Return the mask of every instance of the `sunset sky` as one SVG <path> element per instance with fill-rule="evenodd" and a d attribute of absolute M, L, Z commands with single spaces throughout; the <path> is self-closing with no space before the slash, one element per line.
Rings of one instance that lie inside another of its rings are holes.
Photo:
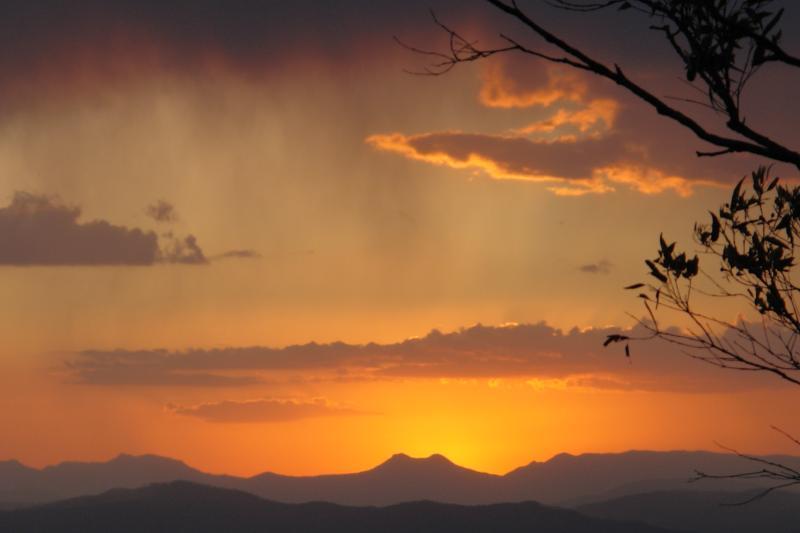
<path fill-rule="evenodd" d="M 480 0 L 258 2 L 250 0 L 82 0 L 78 2 L 4 0 L 0 30 L 0 457 L 39 466 L 66 460 L 104 460 L 123 452 L 168 455 L 208 471 L 247 475 L 267 470 L 296 475 L 369 469 L 398 451 L 421 457 L 440 452 L 461 465 L 497 474 L 555 454 L 650 449 L 717 449 L 715 441 L 753 453 L 797 451 L 769 425 L 800 432 L 795 415 L 781 406 L 797 401 L 797 391 L 772 377 L 723 371 L 692 360 L 659 343 L 640 344 L 629 361 L 618 347 L 602 348 L 606 334 L 631 326 L 644 309 L 622 287 L 643 279 L 661 233 L 691 249 L 691 227 L 729 197 L 731 185 L 762 162 L 748 156 L 697 159 L 695 150 L 710 148 L 603 79 L 520 56 L 506 55 L 462 65 L 443 76 L 415 76 L 429 61 L 394 42 L 393 35 L 420 48 L 444 49 L 447 37 L 432 21 L 428 10 L 464 34 L 492 45 L 501 31 L 542 44 Z M 664 96 L 691 96 L 667 44 L 636 13 L 566 13 L 528 1 L 537 19 Z M 798 74 L 775 67 L 758 74 L 744 103 L 752 124 L 796 146 Z M 718 118 L 698 107 L 672 100 L 721 129 Z M 733 320 L 743 309 L 717 301 L 714 311 Z M 800 9 L 785 15 L 784 27 L 799 27 Z M 796 179 L 796 169 L 775 166 L 776 174 Z M 786 47 L 799 44 L 789 31 Z"/>

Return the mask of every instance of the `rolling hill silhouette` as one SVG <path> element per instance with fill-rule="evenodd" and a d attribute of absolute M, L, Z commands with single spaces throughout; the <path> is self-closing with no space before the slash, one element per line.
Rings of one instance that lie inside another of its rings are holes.
<path fill-rule="evenodd" d="M 580 506 L 578 510 L 585 514 L 598 517 L 640 521 L 653 525 L 700 533 L 797 533 L 800 529 L 800 493 L 785 491 L 776 491 L 761 499 L 739 506 L 723 505 L 743 502 L 754 496 L 753 492 L 729 493 L 698 491 L 665 491 L 631 495 L 607 501 Z"/>
<path fill-rule="evenodd" d="M 509 533 L 537 531 L 553 533 L 670 533 L 666 528 L 588 517 L 574 511 L 548 507 L 533 502 L 500 504 L 485 506 L 462 506 L 429 502 L 414 502 L 385 507 L 346 507 L 328 503 L 284 504 L 267 501 L 245 492 L 209 487 L 186 482 L 173 482 L 136 489 L 116 489 L 97 496 L 88 496 L 47 505 L 13 511 L 0 512 L 0 530 L 18 533 L 48 532 L 53 533 L 182 533 L 240 532 L 371 533 L 378 531 L 385 533 L 461 533 L 467 531 L 474 533 Z"/>
<path fill-rule="evenodd" d="M 212 486 L 241 490 L 270 500 L 289 503 L 324 501 L 346 505 L 389 505 L 409 501 L 426 500 L 469 505 L 532 500 L 547 504 L 575 506 L 639 493 L 663 490 L 746 490 L 754 486 L 730 481 L 706 482 L 688 485 L 687 481 L 697 468 L 712 473 L 730 473 L 750 468 L 750 464 L 733 455 L 704 452 L 633 452 L 614 454 L 559 455 L 545 462 L 535 462 L 502 476 L 477 472 L 454 464 L 439 454 L 418 460 L 399 453 L 373 469 L 357 473 L 298 477 L 266 473 L 247 478 L 204 473 L 175 460 L 151 455 L 141 456 L 122 455 L 105 463 L 64 463 L 39 470 L 27 467 L 15 461 L 0 462 L 0 501 L 4 506 L 50 502 L 83 495 L 96 494 L 115 488 L 135 488 L 154 483 L 184 480 Z M 800 458 L 772 457 L 777 460 L 800 467 Z"/>

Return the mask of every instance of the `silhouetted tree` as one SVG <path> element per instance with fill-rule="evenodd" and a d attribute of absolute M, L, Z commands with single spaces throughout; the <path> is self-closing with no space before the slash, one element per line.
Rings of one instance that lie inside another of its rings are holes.
<path fill-rule="evenodd" d="M 708 256 L 719 275 L 702 269 L 699 256 L 676 251 L 676 244 L 661 238 L 657 258 L 645 261 L 654 283 L 637 283 L 626 288 L 638 291 L 648 315 L 639 321 L 648 334 L 636 339 L 624 334 L 609 335 L 605 344 L 624 342 L 626 355 L 630 355 L 630 342 L 660 338 L 676 345 L 689 356 L 723 368 L 768 373 L 800 386 L 800 357 L 796 351 L 800 327 L 800 288 L 792 277 L 800 239 L 800 188 L 784 186 L 765 166 L 753 172 L 747 184 L 743 178 L 734 188 L 729 202 L 711 214 L 708 223 L 695 225 L 695 236 L 701 255 Z M 784 10 L 772 0 L 608 0 L 604 1 L 540 0 L 545 3 L 568 11 L 590 12 L 610 9 L 638 11 L 652 23 L 650 27 L 665 38 L 683 64 L 686 81 L 702 96 L 688 101 L 713 110 L 727 134 L 716 133 L 700 119 L 674 107 L 627 75 L 618 64 L 608 65 L 539 24 L 515 1 L 485 0 L 490 5 L 520 23 L 543 46 L 535 46 L 501 33 L 502 46 L 483 48 L 435 18 L 435 23 L 449 36 L 449 48 L 444 51 L 423 50 L 400 43 L 404 46 L 434 59 L 421 74 L 442 75 L 461 63 L 481 60 L 498 54 L 520 53 L 549 62 L 565 65 L 609 79 L 717 149 L 697 152 L 698 157 L 715 157 L 745 152 L 800 169 L 800 153 L 748 124 L 741 105 L 743 92 L 757 71 L 775 63 L 800 69 L 800 58 L 783 49 L 780 23 Z M 800 483 L 800 472 L 786 466 L 741 454 L 760 465 L 758 470 L 723 477 L 772 479 L 780 482 L 769 490 Z M 745 302 L 760 320 L 730 322 L 701 307 L 706 298 Z M 676 312 L 684 323 L 681 328 L 662 326 L 658 313 Z M 774 428 L 799 445 L 798 440 Z M 714 477 L 698 472 L 698 478 Z"/>
<path fill-rule="evenodd" d="M 657 258 L 645 261 L 654 283 L 636 283 L 626 289 L 645 291 L 639 293 L 650 318 L 638 321 L 649 335 L 633 338 L 620 334 L 608 336 L 605 344 L 624 341 L 626 354 L 630 355 L 628 342 L 660 338 L 678 346 L 686 355 L 722 368 L 769 373 L 795 385 L 800 385 L 800 360 L 797 343 L 800 332 L 800 289 L 792 277 L 800 239 L 800 187 L 784 187 L 777 178 L 770 178 L 765 166 L 752 173 L 749 185 L 743 179 L 734 187 L 730 201 L 711 214 L 708 224 L 695 224 L 694 236 L 703 254 L 713 258 L 713 265 L 718 266 L 721 276 L 714 276 L 701 269 L 699 255 L 691 257 L 675 250 L 676 243 L 667 243 L 662 236 Z M 775 489 L 800 484 L 800 471 L 784 465 L 739 453 L 761 467 L 754 471 L 725 476 L 714 476 L 698 472 L 698 479 L 720 477 L 751 479 L 764 478 L 780 482 L 754 497 L 760 497 Z M 698 297 L 746 302 L 760 321 L 728 321 L 698 307 Z M 662 327 L 657 314 L 664 309 L 675 312 L 689 323 L 684 328 Z M 772 428 L 799 445 L 799 441 L 781 429 Z"/>

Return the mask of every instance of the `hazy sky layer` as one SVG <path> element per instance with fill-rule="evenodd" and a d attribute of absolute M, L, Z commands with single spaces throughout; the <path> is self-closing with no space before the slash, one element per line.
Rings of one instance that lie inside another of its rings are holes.
<path fill-rule="evenodd" d="M 703 144 L 603 80 L 511 55 L 461 66 L 440 78 L 410 75 L 427 60 L 398 46 L 393 35 L 422 48 L 446 47 L 446 38 L 430 19 L 428 7 L 454 28 L 491 44 L 500 30 L 526 35 L 479 1 L 265 3 L 248 1 L 86 2 L 6 2 L 0 28 L 0 329 L 0 427 L 15 428 L 0 441 L 0 459 L 13 457 L 37 465 L 68 459 L 102 459 L 121 452 L 166 454 L 215 471 L 310 473 L 366 468 L 395 452 L 444 454 L 468 466 L 497 472 L 557 453 L 632 449 L 713 448 L 715 440 L 757 452 L 792 450 L 767 427 L 793 422 L 772 410 L 794 392 L 769 380 L 727 374 L 687 359 L 660 345 L 641 346 L 633 360 L 600 345 L 606 333 L 630 326 L 643 309 L 621 288 L 645 277 L 643 259 L 654 255 L 659 232 L 690 246 L 691 226 L 728 197 L 730 186 L 760 162 L 750 157 L 695 158 Z M 681 96 L 687 91 L 668 49 L 635 15 L 611 13 L 591 16 L 553 11 L 531 1 L 531 12 L 664 96 Z M 759 74 L 745 103 L 754 125 L 796 145 L 798 75 L 777 69 Z M 717 312 L 734 319 L 739 309 L 716 303 Z M 694 110 L 712 125 L 719 118 Z"/>

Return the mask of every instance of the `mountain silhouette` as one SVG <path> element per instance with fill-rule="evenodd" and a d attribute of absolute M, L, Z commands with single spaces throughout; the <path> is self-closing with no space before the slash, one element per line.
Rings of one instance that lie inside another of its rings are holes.
<path fill-rule="evenodd" d="M 706 480 L 690 484 L 689 480 L 695 477 L 698 470 L 710 474 L 728 474 L 752 470 L 754 464 L 731 453 L 717 453 L 701 451 L 630 451 L 610 454 L 592 453 L 578 455 L 560 454 L 545 462 L 535 462 L 510 472 L 504 476 L 511 492 L 530 499 L 547 503 L 572 506 L 636 493 L 672 489 L 695 490 L 740 491 L 769 485 L 761 480 L 750 480 L 743 482 L 728 480 Z M 764 458 L 796 468 L 800 467 L 800 457 L 782 456 L 765 456 Z"/>
<path fill-rule="evenodd" d="M 83 495 L 98 494 L 114 488 L 134 488 L 156 483 L 183 480 L 217 487 L 241 490 L 270 500 L 288 503 L 324 501 L 346 505 L 389 505 L 409 501 L 426 500 L 467 505 L 522 501 L 537 501 L 545 504 L 574 506 L 603 501 L 638 493 L 668 490 L 747 490 L 758 486 L 754 482 L 742 483 L 728 480 L 706 481 L 689 485 L 687 481 L 697 469 L 711 473 L 731 473 L 751 469 L 751 464 L 734 455 L 705 452 L 653 452 L 634 451 L 615 454 L 558 455 L 545 462 L 535 462 L 514 470 L 503 476 L 479 472 L 458 466 L 439 454 L 417 459 L 399 453 L 372 469 L 357 473 L 313 476 L 288 476 L 272 473 L 265 473 L 246 478 L 204 473 L 176 460 L 151 455 L 139 456 L 123 455 L 104 463 L 69 462 L 40 469 L 29 468 L 16 461 L 0 462 L 0 508 L 50 502 Z M 800 468 L 800 457 L 769 457 L 774 460 Z"/>
<path fill-rule="evenodd" d="M 458 466 L 439 454 L 424 458 L 412 458 L 404 454 L 398 454 L 373 469 L 358 473 L 304 477 L 293 477 L 274 474 L 262 474 L 237 483 L 236 487 L 269 499 L 285 502 L 325 501 L 351 505 L 388 505 L 405 501 L 426 500 L 450 503 L 475 504 L 508 501 L 503 493 L 502 477 L 478 472 Z"/>
<path fill-rule="evenodd" d="M 53 533 L 183 533 L 297 532 L 310 533 L 408 533 L 464 533 L 510 533 L 538 531 L 552 533 L 670 533 L 667 529 L 647 525 L 588 517 L 575 511 L 548 507 L 533 502 L 500 504 L 485 506 L 463 506 L 430 502 L 414 502 L 385 507 L 348 507 L 327 503 L 285 504 L 266 501 L 245 492 L 211 487 L 185 482 L 173 482 L 136 489 L 117 489 L 104 493 L 26 509 L 0 512 L 0 530 L 18 533 L 48 532 Z"/>
<path fill-rule="evenodd" d="M 38 503 L 58 500 L 86 494 L 96 494 L 114 488 L 133 488 L 155 483 L 182 480 L 220 484 L 226 482 L 227 476 L 212 476 L 194 469 L 180 461 L 153 455 L 134 456 L 122 454 L 111 460 L 103 463 L 92 462 L 65 462 L 38 470 L 24 466 L 16 461 L 0 462 L 0 499 L 6 506 L 21 503 Z"/>

